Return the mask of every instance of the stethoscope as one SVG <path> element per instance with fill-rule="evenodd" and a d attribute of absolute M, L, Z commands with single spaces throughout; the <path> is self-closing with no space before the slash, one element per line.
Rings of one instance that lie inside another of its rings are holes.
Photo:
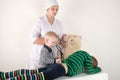
<path fill-rule="evenodd" d="M 56 47 L 60 53 L 60 54 L 61 60 L 63 55 L 62 49 L 59 45 L 56 45 Z"/>

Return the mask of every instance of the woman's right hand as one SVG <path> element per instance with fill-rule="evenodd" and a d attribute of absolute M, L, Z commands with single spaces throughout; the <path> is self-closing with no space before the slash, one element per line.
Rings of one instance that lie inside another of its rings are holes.
<path fill-rule="evenodd" d="M 34 44 L 41 45 L 42 45 L 46 42 L 44 42 L 44 38 L 37 38 L 34 42 Z"/>

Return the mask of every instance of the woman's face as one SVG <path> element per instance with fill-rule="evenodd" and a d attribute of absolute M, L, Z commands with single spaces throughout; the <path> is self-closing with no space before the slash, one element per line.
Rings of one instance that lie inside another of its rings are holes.
<path fill-rule="evenodd" d="M 55 5 L 47 9 L 47 12 L 49 16 L 54 17 L 55 17 L 56 13 L 57 14 L 59 7 L 58 5 Z"/>

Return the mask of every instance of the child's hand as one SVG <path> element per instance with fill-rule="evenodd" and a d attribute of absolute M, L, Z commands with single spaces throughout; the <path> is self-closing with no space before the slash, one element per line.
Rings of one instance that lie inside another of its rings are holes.
<path fill-rule="evenodd" d="M 61 59 L 57 58 L 56 61 L 56 63 L 61 64 Z"/>

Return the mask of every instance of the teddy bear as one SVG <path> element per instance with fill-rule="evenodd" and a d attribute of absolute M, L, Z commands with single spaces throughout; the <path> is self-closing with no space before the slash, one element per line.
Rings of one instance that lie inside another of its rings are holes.
<path fill-rule="evenodd" d="M 81 46 L 81 36 L 80 35 L 68 34 L 66 36 L 66 42 L 64 46 L 63 48 L 62 46 L 63 50 L 63 57 L 64 55 L 63 59 L 65 59 L 72 54 L 77 51 L 80 50 Z"/>

